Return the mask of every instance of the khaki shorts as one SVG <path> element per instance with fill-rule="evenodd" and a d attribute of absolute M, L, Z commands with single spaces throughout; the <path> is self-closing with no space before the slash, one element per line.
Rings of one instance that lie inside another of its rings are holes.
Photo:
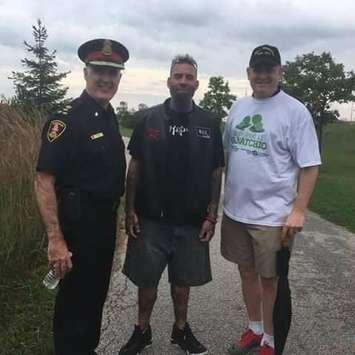
<path fill-rule="evenodd" d="M 239 265 L 242 269 L 250 270 L 254 269 L 263 277 L 268 278 L 277 276 L 276 269 L 276 253 L 281 247 L 281 235 L 282 227 L 265 226 L 241 223 L 233 220 L 224 214 L 222 221 L 221 232 L 221 253 L 224 258 Z M 290 247 L 293 245 L 291 240 Z"/>

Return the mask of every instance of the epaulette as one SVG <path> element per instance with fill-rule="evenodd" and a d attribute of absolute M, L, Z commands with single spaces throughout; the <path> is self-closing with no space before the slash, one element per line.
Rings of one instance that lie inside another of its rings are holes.
<path fill-rule="evenodd" d="M 67 105 L 63 108 L 61 110 L 57 111 L 57 114 L 64 116 L 66 116 L 71 109 L 72 109 L 72 105 L 68 104 L 70 105 Z"/>

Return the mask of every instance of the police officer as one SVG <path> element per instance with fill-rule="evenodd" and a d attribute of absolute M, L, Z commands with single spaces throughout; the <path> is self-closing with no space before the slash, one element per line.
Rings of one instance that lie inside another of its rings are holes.
<path fill-rule="evenodd" d="M 94 354 L 99 341 L 102 311 L 108 288 L 115 245 L 116 223 L 116 213 L 120 198 L 124 192 L 125 172 L 126 168 L 124 145 L 110 101 L 116 93 L 121 77 L 121 72 L 129 56 L 127 49 L 121 44 L 115 41 L 106 39 L 95 39 L 82 44 L 78 51 L 79 58 L 85 63 L 84 74 L 86 87 L 82 94 L 61 111 L 50 116 L 43 130 L 41 147 L 38 160 L 35 182 L 35 191 L 41 215 L 48 237 L 48 259 L 61 279 L 56 299 L 53 329 L 56 355 L 85 355 Z"/>

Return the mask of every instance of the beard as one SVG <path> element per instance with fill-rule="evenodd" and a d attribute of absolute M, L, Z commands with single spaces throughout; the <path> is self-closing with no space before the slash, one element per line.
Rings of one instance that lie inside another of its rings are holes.
<path fill-rule="evenodd" d="M 172 98 L 177 104 L 181 103 L 184 106 L 186 106 L 186 103 L 191 103 L 194 93 L 194 91 L 189 89 L 181 90 L 183 89 L 175 89 L 173 88 L 169 90 Z"/>

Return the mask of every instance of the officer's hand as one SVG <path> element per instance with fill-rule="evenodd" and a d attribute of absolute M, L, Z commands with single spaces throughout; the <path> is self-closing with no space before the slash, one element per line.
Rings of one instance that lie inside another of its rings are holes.
<path fill-rule="evenodd" d="M 207 220 L 205 220 L 202 225 L 199 235 L 200 240 L 203 242 L 209 242 L 212 238 L 215 232 L 215 224 Z"/>
<path fill-rule="evenodd" d="M 281 244 L 286 247 L 289 246 L 291 238 L 293 238 L 296 233 L 302 231 L 304 225 L 305 217 L 304 212 L 294 209 L 293 209 L 290 214 L 287 218 L 284 225 L 282 229 L 281 240 Z"/>
<path fill-rule="evenodd" d="M 48 248 L 48 260 L 50 265 L 54 267 L 56 275 L 58 275 L 61 279 L 64 278 L 65 274 L 72 269 L 72 260 L 71 262 L 72 253 L 68 249 L 67 245 L 61 233 L 56 234 L 58 235 L 53 235 L 49 237 Z"/>
<path fill-rule="evenodd" d="M 126 217 L 125 221 L 126 233 L 129 237 L 132 237 L 137 238 L 140 232 L 140 229 L 138 217 L 135 212 L 126 212 Z"/>

